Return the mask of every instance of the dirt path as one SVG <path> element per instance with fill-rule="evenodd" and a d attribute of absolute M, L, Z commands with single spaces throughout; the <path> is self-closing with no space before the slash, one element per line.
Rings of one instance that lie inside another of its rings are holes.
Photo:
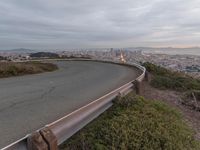
<path fill-rule="evenodd" d="M 144 97 L 149 98 L 147 99 L 161 100 L 167 103 L 173 107 L 180 109 L 186 121 L 194 130 L 196 134 L 196 138 L 200 140 L 200 112 L 193 110 L 190 108 L 181 104 L 180 102 L 181 98 L 181 94 L 180 92 L 176 92 L 168 90 L 162 90 L 156 89 L 150 86 L 149 83 L 145 82 L 144 83 Z"/>

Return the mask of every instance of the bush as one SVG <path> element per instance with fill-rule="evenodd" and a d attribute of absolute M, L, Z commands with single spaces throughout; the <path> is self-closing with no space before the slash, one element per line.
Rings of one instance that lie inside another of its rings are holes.
<path fill-rule="evenodd" d="M 200 111 L 200 91 L 195 90 L 191 90 L 186 92 L 185 92 L 182 97 L 181 102 L 181 103 L 190 107 L 194 109 L 195 110 Z"/>
<path fill-rule="evenodd" d="M 112 108 L 111 108 L 94 121 L 88 125 L 83 129 L 63 144 L 60 148 L 62 150 L 92 150 L 90 149 L 99 150 L 123 150 L 127 149 L 144 150 L 188 150 L 192 149 L 195 150 L 200 149 L 200 144 L 194 139 L 192 130 L 183 122 L 181 115 L 178 111 L 173 109 L 166 105 L 161 102 L 155 101 L 145 100 L 144 98 L 132 95 L 129 95 L 124 98 L 116 100 Z"/>
<path fill-rule="evenodd" d="M 200 91 L 192 90 L 189 91 L 185 93 L 184 94 L 185 97 L 190 99 L 194 99 L 193 95 L 194 93 L 194 95 L 199 102 L 200 100 Z"/>
<path fill-rule="evenodd" d="M 19 63 L 9 62 L 0 62 L 0 78 L 5 77 L 17 76 L 21 75 L 30 74 L 40 73 L 49 71 L 53 71 L 57 69 L 58 69 L 56 65 L 54 64 L 49 63 L 33 62 L 28 62 L 24 63 L 24 62 Z"/>
<path fill-rule="evenodd" d="M 162 89 L 170 89 L 179 91 L 194 90 L 200 90 L 200 80 L 196 79 L 193 79 L 193 78 L 178 72 L 173 72 L 169 70 L 159 66 L 158 66 L 148 62 L 143 64 L 150 73 L 154 75 L 154 76 L 151 81 L 151 85 L 154 87 Z"/>
<path fill-rule="evenodd" d="M 148 71 L 154 74 L 159 75 L 166 75 L 172 73 L 170 71 L 160 66 L 158 66 L 154 64 L 148 62 L 144 62 L 146 63 L 143 63 L 143 65 L 147 70 Z"/>

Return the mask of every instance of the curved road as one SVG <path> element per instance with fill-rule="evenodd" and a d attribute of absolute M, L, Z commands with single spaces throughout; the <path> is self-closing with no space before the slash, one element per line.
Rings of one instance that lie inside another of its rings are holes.
<path fill-rule="evenodd" d="M 0 148 L 4 147 L 29 133 L 42 127 L 47 124 L 52 122 L 60 118 L 78 108 L 102 96 L 127 82 L 136 78 L 140 72 L 136 69 L 114 64 L 103 63 L 99 62 L 81 61 L 62 61 L 56 62 L 60 68 L 58 71 L 47 73 L 2 79 L 0 79 L 0 136 L 1 134 L 0 143 Z"/>

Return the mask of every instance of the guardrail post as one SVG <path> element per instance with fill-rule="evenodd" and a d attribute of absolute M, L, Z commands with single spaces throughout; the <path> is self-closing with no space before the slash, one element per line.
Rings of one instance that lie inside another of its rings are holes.
<path fill-rule="evenodd" d="M 141 95 L 142 95 L 143 91 L 143 88 L 142 81 L 136 80 L 135 84 L 136 82 L 135 88 L 136 86 L 136 94 Z"/>
<path fill-rule="evenodd" d="M 41 135 L 40 134 L 39 132 L 35 132 L 29 136 L 27 140 L 28 148 L 28 150 L 48 150 L 48 146 Z"/>
<path fill-rule="evenodd" d="M 146 70 L 145 74 L 145 78 L 148 83 L 150 81 L 150 77 L 148 72 Z"/>
<path fill-rule="evenodd" d="M 56 137 L 51 130 L 47 127 L 43 128 L 45 129 L 40 130 L 40 133 L 46 142 L 48 146 L 48 150 L 58 150 L 57 139 Z"/>

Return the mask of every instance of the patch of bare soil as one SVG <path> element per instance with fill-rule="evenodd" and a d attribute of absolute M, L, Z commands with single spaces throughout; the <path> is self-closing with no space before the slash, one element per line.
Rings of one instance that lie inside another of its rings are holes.
<path fill-rule="evenodd" d="M 156 100 L 161 100 L 169 104 L 170 106 L 178 108 L 182 113 L 184 118 L 189 125 L 194 130 L 196 134 L 196 138 L 200 140 L 200 112 L 195 110 L 188 106 L 182 104 L 183 100 L 182 99 L 183 93 L 173 91 L 169 90 L 161 90 L 154 88 L 151 86 L 150 86 L 148 82 L 144 82 L 144 91 L 143 96 L 149 99 Z"/>

